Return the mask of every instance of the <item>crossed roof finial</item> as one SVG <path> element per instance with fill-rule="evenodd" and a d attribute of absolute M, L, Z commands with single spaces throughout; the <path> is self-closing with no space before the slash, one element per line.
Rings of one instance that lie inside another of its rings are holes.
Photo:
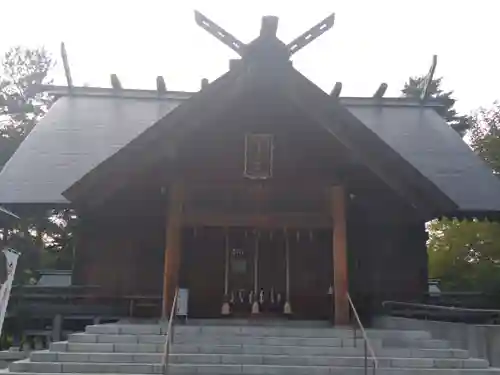
<path fill-rule="evenodd" d="M 245 58 L 245 53 L 247 49 L 248 45 L 242 42 L 231 34 L 199 12 L 195 10 L 195 20 L 197 24 L 219 40 L 241 56 Z M 296 53 L 331 28 L 334 24 L 335 14 L 333 13 L 285 46 L 289 57 Z M 266 16 L 262 18 L 261 30 L 259 38 L 267 40 L 272 39 L 277 39 L 276 35 L 278 24 L 278 18 L 273 16 Z"/>

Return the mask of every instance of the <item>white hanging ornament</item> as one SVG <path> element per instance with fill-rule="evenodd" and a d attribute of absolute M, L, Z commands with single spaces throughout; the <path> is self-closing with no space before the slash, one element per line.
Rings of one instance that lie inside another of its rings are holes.
<path fill-rule="evenodd" d="M 222 306 L 221 310 L 221 314 L 224 316 L 230 315 L 230 304 L 226 301 L 225 301 Z"/>
<path fill-rule="evenodd" d="M 260 310 L 259 312 L 259 305 L 256 299 L 252 305 L 252 308 L 251 313 L 254 314 L 259 314 Z"/>

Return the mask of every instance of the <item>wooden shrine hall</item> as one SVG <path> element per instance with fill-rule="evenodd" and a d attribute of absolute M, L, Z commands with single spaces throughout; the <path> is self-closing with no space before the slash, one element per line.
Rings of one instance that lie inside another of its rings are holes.
<path fill-rule="evenodd" d="M 423 95 L 422 100 L 384 97 L 385 84 L 371 97 L 342 97 L 339 83 L 329 96 L 293 67 L 291 57 L 334 25 L 332 15 L 287 45 L 277 38 L 277 17 L 264 17 L 259 37 L 246 45 L 201 14 L 196 13 L 196 23 L 236 52 L 241 58 L 231 61 L 229 71 L 209 84 L 205 79 L 199 93 L 168 91 L 164 80 L 158 76 L 157 90 L 133 90 L 122 88 L 117 76 L 112 77 L 112 89 L 73 86 L 66 59 L 68 87 L 43 87 L 58 99 L 0 172 L 0 204 L 23 215 L 39 207 L 73 207 L 80 216 L 73 284 L 99 286 L 99 293 L 115 296 L 138 295 L 156 296 L 162 305 L 149 315 L 167 314 L 177 287 L 188 290 L 189 317 L 286 316 L 298 319 L 329 319 L 337 325 L 349 322 L 348 294 L 366 316 L 378 313 L 382 300 L 420 301 L 427 292 L 426 222 L 441 216 L 496 219 L 500 208 L 500 183 L 491 171 L 434 110 L 437 104 Z"/>

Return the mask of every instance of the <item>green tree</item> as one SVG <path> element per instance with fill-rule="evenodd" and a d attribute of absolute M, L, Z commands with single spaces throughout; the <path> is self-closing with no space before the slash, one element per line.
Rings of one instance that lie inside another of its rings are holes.
<path fill-rule="evenodd" d="M 12 48 L 5 53 L 0 64 L 0 169 L 6 162 L 33 128 L 38 120 L 45 114 L 53 100 L 48 94 L 40 91 L 39 85 L 50 83 L 47 76 L 53 64 L 50 54 L 43 48 L 31 49 L 18 46 Z"/>
<path fill-rule="evenodd" d="M 496 103 L 490 108 L 481 108 L 470 117 L 470 121 L 473 125 L 470 130 L 469 134 L 471 147 L 492 167 L 496 174 L 500 173 L 500 103 Z"/>
<path fill-rule="evenodd" d="M 442 105 L 436 108 L 437 113 L 446 120 L 447 123 L 462 136 L 463 136 L 470 126 L 469 120 L 469 116 L 458 115 L 457 111 L 453 108 L 457 100 L 452 97 L 453 91 L 444 92 L 441 87 L 442 81 L 442 77 L 431 81 L 429 85 L 429 97 L 434 99 Z M 405 84 L 402 93 L 404 97 L 420 98 L 423 88 L 422 86 L 426 76 L 418 76 L 416 77 L 410 77 L 408 81 Z"/>
<path fill-rule="evenodd" d="M 441 279 L 444 289 L 453 290 L 469 290 L 493 292 L 500 292 L 500 223 L 476 220 L 466 221 L 445 219 L 429 223 L 429 241 L 428 245 L 430 277 Z M 481 108 L 468 118 L 471 125 L 469 134 L 470 144 L 474 151 L 486 161 L 496 173 L 500 173 L 500 105 L 496 103 L 489 109 Z"/>
<path fill-rule="evenodd" d="M 32 49 L 17 46 L 10 49 L 4 55 L 0 65 L 0 170 L 17 148 L 47 111 L 54 99 L 40 90 L 40 85 L 51 83 L 47 76 L 54 64 L 50 55 L 44 48 Z M 74 232 L 77 220 L 75 213 L 69 209 L 60 210 L 41 210 L 24 213 L 21 221 L 14 222 L 7 227 L 1 228 L 0 245 L 8 245 L 18 250 L 22 253 L 16 273 L 17 282 L 27 282 L 36 277 L 36 271 L 39 267 L 52 268 L 70 268 L 72 261 Z"/>
<path fill-rule="evenodd" d="M 429 224 L 430 237 L 428 246 L 429 250 L 429 273 L 432 278 L 440 278 L 444 290 L 500 292 L 500 224 L 481 220 L 463 221 L 455 219 L 443 219 Z"/>

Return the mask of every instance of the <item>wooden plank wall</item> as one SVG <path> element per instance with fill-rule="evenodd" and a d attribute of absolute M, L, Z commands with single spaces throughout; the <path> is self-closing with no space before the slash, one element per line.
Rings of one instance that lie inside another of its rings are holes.
<path fill-rule="evenodd" d="M 165 231 L 163 219 L 156 217 L 151 218 L 130 216 L 130 217 L 116 217 L 112 219 L 83 218 L 82 232 L 79 237 L 76 255 L 75 283 L 82 285 L 94 285 L 101 286 L 101 294 L 114 296 L 138 294 L 161 295 L 162 285 L 164 246 Z"/>
<path fill-rule="evenodd" d="M 348 241 L 350 290 L 355 303 L 364 315 L 370 315 L 380 309 L 382 300 L 415 301 L 421 300 L 427 290 L 427 253 L 426 244 L 427 236 L 424 223 L 412 223 L 408 222 L 394 223 L 356 222 L 350 221 L 348 225 Z"/>

